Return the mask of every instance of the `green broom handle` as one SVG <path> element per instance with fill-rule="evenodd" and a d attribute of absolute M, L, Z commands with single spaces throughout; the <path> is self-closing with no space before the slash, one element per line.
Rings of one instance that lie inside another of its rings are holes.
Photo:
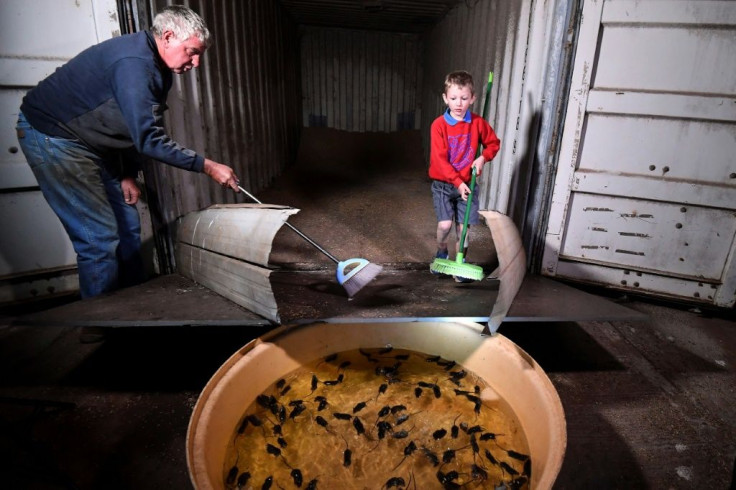
<path fill-rule="evenodd" d="M 490 100 L 491 91 L 493 80 L 493 74 L 492 70 L 489 74 L 486 90 L 486 96 L 483 107 L 482 112 L 482 117 L 487 120 Z"/>
<path fill-rule="evenodd" d="M 464 221 L 459 250 L 459 258 L 458 262 L 462 262 L 463 255 L 464 255 L 463 251 L 465 247 L 465 241 L 469 219 L 470 209 L 472 205 L 472 196 L 474 191 L 476 176 L 476 171 L 474 166 L 472 172 L 470 189 L 470 193 L 468 197 L 468 204 L 465 211 Z M 486 120 L 488 111 L 493 79 L 493 72 L 491 71 L 488 78 L 484 103 L 482 111 L 482 117 Z M 476 159 L 481 155 L 482 151 L 480 142 L 476 153 Z"/>
<path fill-rule="evenodd" d="M 488 112 L 491 92 L 493 79 L 493 74 L 492 70 L 489 74 L 488 80 L 486 88 L 485 99 L 483 104 L 482 115 L 483 119 L 486 120 L 488 116 Z M 479 142 L 476 154 L 476 159 L 481 155 L 482 151 L 480 142 Z"/>
<path fill-rule="evenodd" d="M 472 198 L 475 185 L 476 177 L 476 170 L 473 166 L 471 174 L 470 194 L 468 195 L 468 199 L 466 203 L 466 208 L 464 217 L 463 230 L 461 235 L 460 246 L 456 258 L 456 262 L 461 263 L 464 256 L 464 249 L 468 226 L 470 211 L 472 204 Z"/>

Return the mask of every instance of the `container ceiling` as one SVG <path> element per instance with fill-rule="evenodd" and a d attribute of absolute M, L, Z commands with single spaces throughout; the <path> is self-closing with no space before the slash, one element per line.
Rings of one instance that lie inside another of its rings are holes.
<path fill-rule="evenodd" d="M 280 0 L 280 2 L 298 24 L 315 26 L 411 33 L 422 33 L 436 24 L 461 0 Z"/>

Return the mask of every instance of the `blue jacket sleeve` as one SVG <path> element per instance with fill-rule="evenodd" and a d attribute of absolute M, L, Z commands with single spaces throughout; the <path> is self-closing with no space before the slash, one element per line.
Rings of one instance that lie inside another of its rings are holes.
<path fill-rule="evenodd" d="M 195 152 L 180 145 L 167 135 L 163 126 L 163 115 L 167 93 L 162 74 L 155 65 L 140 58 L 122 58 L 109 68 L 114 96 L 124 118 L 134 144 L 139 153 L 153 159 L 184 169 L 202 173 L 204 166 L 204 158 Z"/>

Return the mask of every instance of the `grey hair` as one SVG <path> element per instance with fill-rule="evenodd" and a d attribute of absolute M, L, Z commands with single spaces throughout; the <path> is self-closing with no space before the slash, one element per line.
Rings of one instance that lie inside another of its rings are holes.
<path fill-rule="evenodd" d="M 163 33 L 168 30 L 173 32 L 177 39 L 183 41 L 195 35 L 207 48 L 211 43 L 211 35 L 202 18 L 192 10 L 187 7 L 179 5 L 167 6 L 157 14 L 154 19 L 152 29 L 153 34 L 158 38 L 162 37 Z"/>

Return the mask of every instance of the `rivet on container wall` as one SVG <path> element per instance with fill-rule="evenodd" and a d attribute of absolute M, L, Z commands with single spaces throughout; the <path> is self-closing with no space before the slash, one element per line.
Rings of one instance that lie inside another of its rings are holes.
<path fill-rule="evenodd" d="M 654 165 L 650 165 L 649 168 L 650 171 L 654 171 L 656 168 L 656 166 Z"/>
<path fill-rule="evenodd" d="M 18 152 L 18 148 L 14 146 L 10 146 L 8 150 L 11 154 L 16 154 Z"/>
<path fill-rule="evenodd" d="M 683 207 L 682 208 L 681 206 L 680 211 L 683 213 L 687 212 L 687 208 Z"/>
<path fill-rule="evenodd" d="M 732 179 L 736 179 L 736 173 L 730 173 L 729 177 Z"/>
<path fill-rule="evenodd" d="M 681 229 L 683 225 L 680 223 L 676 223 L 675 227 L 678 229 Z"/>
<path fill-rule="evenodd" d="M 701 295 L 697 292 L 695 292 L 693 296 L 697 298 L 701 297 L 699 296 Z"/>
<path fill-rule="evenodd" d="M 625 280 L 623 280 L 622 279 L 621 284 L 625 286 L 626 284 L 627 286 L 627 281 Z"/>
<path fill-rule="evenodd" d="M 666 167 L 663 167 L 662 172 L 665 173 L 669 172 L 670 168 L 668 166 L 664 166 Z"/>

